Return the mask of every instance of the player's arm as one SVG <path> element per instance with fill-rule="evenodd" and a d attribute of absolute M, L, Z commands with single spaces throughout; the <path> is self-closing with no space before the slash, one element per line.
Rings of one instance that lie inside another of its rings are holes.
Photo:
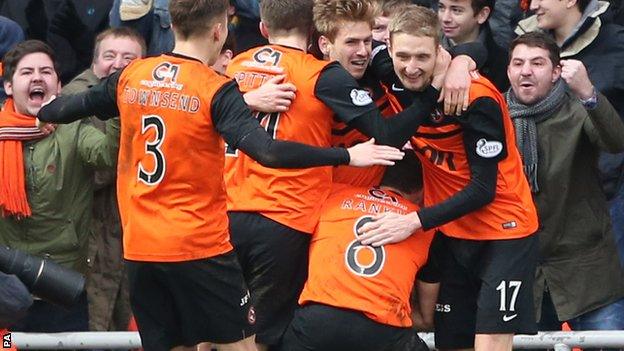
<path fill-rule="evenodd" d="M 474 101 L 470 106 L 467 112 L 458 118 L 463 128 L 464 146 L 470 171 L 470 181 L 464 188 L 447 199 L 437 204 L 403 215 L 388 212 L 373 217 L 374 221 L 365 224 L 360 230 L 362 243 L 366 245 L 370 244 L 377 246 L 398 242 L 403 240 L 420 228 L 427 230 L 444 224 L 461 217 L 482 207 L 493 201 L 495 196 L 498 168 L 498 162 L 507 156 L 505 136 L 500 106 L 492 99 L 488 97 L 483 97 Z M 484 157 L 482 152 L 477 152 L 478 147 L 485 143 L 500 142 L 500 149 L 495 153 L 491 153 Z"/>
<path fill-rule="evenodd" d="M 94 115 L 103 120 L 119 116 L 116 100 L 117 88 L 117 84 L 122 71 L 120 70 L 105 78 L 98 84 L 85 91 L 76 94 L 59 96 L 46 105 L 41 108 L 37 116 L 38 120 L 43 122 L 67 124 L 83 118 L 89 117 Z"/>
<path fill-rule="evenodd" d="M 330 64 L 321 72 L 315 88 L 315 95 L 334 111 L 338 120 L 345 123 L 366 135 L 375 138 L 379 144 L 401 147 L 415 132 L 417 128 L 429 115 L 436 102 L 438 95 L 438 91 L 429 85 L 425 91 L 414 95 L 411 105 L 391 118 L 384 118 L 373 101 L 365 90 L 360 87 L 355 79 L 338 63 L 336 62 Z"/>
<path fill-rule="evenodd" d="M 418 212 L 423 229 L 427 230 L 444 224 L 461 217 L 482 207 L 493 201 L 495 196 L 498 170 L 498 162 L 507 156 L 506 144 L 502 113 L 499 104 L 491 98 L 483 97 L 474 101 L 467 112 L 458 119 L 462 125 L 464 138 L 464 146 L 471 177 L 469 183 L 460 191 L 446 200 L 438 204 L 423 208 Z M 491 154 L 485 154 L 479 150 L 483 143 L 500 143 L 500 150 Z"/>
<path fill-rule="evenodd" d="M 257 120 L 251 116 L 251 112 L 245 104 L 235 82 L 233 81 L 224 85 L 213 99 L 211 115 L 216 128 L 223 137 L 230 147 L 240 150 L 266 167 L 279 168 L 303 168 L 319 166 L 329 166 L 350 164 L 355 166 L 390 165 L 394 164 L 393 160 L 401 159 L 404 154 L 397 149 L 385 146 L 375 145 L 371 142 L 360 144 L 349 149 L 339 148 L 321 148 L 294 142 L 275 140 L 264 130 Z"/>

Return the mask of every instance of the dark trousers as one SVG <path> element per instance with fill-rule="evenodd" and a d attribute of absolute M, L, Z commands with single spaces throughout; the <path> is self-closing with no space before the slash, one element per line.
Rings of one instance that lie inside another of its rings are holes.
<path fill-rule="evenodd" d="M 17 332 L 31 332 L 48 333 L 78 331 L 88 331 L 88 310 L 86 294 L 84 292 L 77 301 L 75 305 L 68 309 L 59 306 L 43 300 L 36 300 L 28 311 L 27 316 L 12 327 L 11 330 Z"/>

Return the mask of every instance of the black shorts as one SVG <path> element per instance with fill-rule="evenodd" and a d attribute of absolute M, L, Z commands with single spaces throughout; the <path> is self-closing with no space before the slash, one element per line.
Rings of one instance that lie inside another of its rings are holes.
<path fill-rule="evenodd" d="M 296 230 L 276 222 L 257 213 L 243 212 L 229 212 L 231 240 L 234 246 L 246 280 L 252 295 L 257 316 L 256 327 L 256 342 L 270 346 L 278 344 L 289 323 L 298 304 L 298 299 L 307 278 L 309 249 L 311 235 Z"/>
<path fill-rule="evenodd" d="M 473 348 L 475 334 L 535 334 L 537 330 L 534 307 L 533 290 L 538 251 L 538 238 L 536 234 L 521 239 L 477 241 L 452 238 L 438 232 L 434 239 L 437 249 L 434 253 L 440 268 L 440 290 L 435 313 L 435 342 L 437 348 Z"/>
<path fill-rule="evenodd" d="M 320 304 L 307 304 L 296 311 L 293 319 L 284 336 L 279 350 L 284 351 L 343 351 L 347 350 L 368 351 L 429 351 L 428 347 L 413 329 L 396 327 L 378 323 L 367 317 L 362 312 Z"/>
<path fill-rule="evenodd" d="M 237 342 L 254 334 L 255 313 L 235 253 L 232 251 L 218 256 L 200 260 L 167 263 L 126 261 L 129 279 L 130 302 L 139 330 L 144 350 L 148 351 L 159 350 L 169 350 L 173 347 L 182 345 L 191 346 L 201 342 L 224 343 Z"/>

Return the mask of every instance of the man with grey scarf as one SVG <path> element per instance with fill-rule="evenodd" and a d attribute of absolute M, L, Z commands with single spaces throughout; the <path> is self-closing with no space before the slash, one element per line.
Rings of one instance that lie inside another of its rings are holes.
<path fill-rule="evenodd" d="M 601 190 L 597 164 L 600 151 L 615 153 L 624 151 L 624 126 L 617 112 L 605 97 L 594 89 L 584 65 L 578 60 L 559 60 L 560 48 L 549 36 L 539 32 L 531 32 L 516 38 L 510 46 L 510 61 L 507 72 L 512 86 L 505 96 L 516 131 L 516 141 L 522 156 L 525 172 L 531 186 L 541 223 L 539 234 L 540 246 L 540 261 L 536 272 L 535 293 L 537 316 L 541 316 L 539 330 L 559 330 L 563 321 L 569 322 L 574 330 L 591 330 L 624 329 L 624 273 L 619 263 L 612 232 L 607 201 Z"/>

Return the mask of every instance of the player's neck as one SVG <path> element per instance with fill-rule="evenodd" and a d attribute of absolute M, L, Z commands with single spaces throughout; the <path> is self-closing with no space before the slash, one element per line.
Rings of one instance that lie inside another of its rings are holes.
<path fill-rule="evenodd" d="M 268 38 L 270 44 L 279 45 L 297 48 L 307 52 L 308 41 L 306 37 L 299 34 L 289 34 L 291 35 L 271 36 Z"/>
<path fill-rule="evenodd" d="M 216 45 L 212 45 L 212 43 L 208 43 L 204 41 L 189 39 L 191 40 L 177 40 L 173 51 L 174 53 L 182 55 L 191 57 L 199 60 L 203 63 L 208 65 L 212 65 L 216 59 L 217 55 L 215 52 L 218 53 L 219 51 L 216 47 Z"/>
<path fill-rule="evenodd" d="M 380 185 L 380 189 L 393 192 L 408 200 L 417 205 L 422 206 L 423 206 L 422 199 L 423 199 L 422 194 L 422 190 L 420 191 L 415 192 L 411 193 L 405 193 L 405 192 L 395 188 L 391 186 L 384 185 Z"/>

